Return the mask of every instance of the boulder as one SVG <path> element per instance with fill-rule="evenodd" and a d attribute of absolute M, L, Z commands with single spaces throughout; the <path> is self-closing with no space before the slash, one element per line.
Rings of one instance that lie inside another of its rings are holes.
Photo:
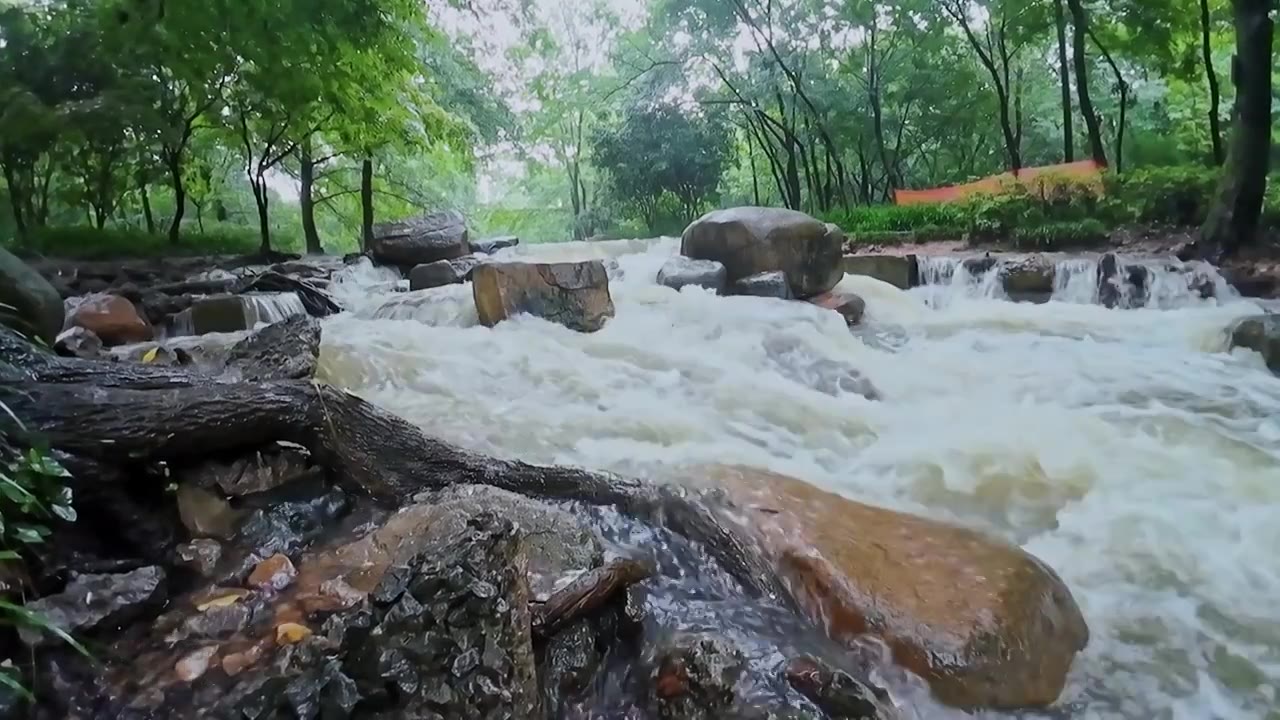
<path fill-rule="evenodd" d="M 853 502 L 793 478 L 754 469 L 717 467 L 698 473 L 722 489 L 732 517 L 756 538 L 777 567 L 800 606 L 836 640 L 852 646 L 858 637 L 871 632 L 886 641 L 896 662 L 925 678 L 940 701 L 963 708 L 1014 708 L 1046 706 L 1058 700 L 1074 657 L 1088 642 L 1088 628 L 1068 588 L 1049 567 L 1019 548 L 968 529 Z"/>
<path fill-rule="evenodd" d="M 1250 349 L 1261 354 L 1268 367 L 1276 374 L 1280 374 L 1280 315 L 1269 314 L 1244 319 L 1237 322 L 1230 331 L 1230 346 Z"/>
<path fill-rule="evenodd" d="M 747 666 L 742 652 L 722 637 L 710 633 L 696 634 L 679 633 L 671 636 L 656 650 L 651 682 L 658 710 L 658 717 L 664 720 L 716 720 L 720 718 L 738 716 L 732 711 L 739 701 L 736 687 Z"/>
<path fill-rule="evenodd" d="M 718 261 L 725 265 L 729 284 L 762 273 L 779 271 L 785 273 L 792 295 L 804 299 L 829 291 L 843 278 L 842 255 L 844 235 L 837 227 L 823 223 L 801 212 L 776 208 L 742 207 L 710 212 L 685 229 L 682 240 L 682 255 L 696 259 Z"/>
<path fill-rule="evenodd" d="M 837 312 L 843 317 L 847 325 L 852 326 L 860 322 L 865 312 L 866 304 L 862 298 L 854 293 L 832 292 L 817 296 L 807 301 L 813 304 Z"/>
<path fill-rule="evenodd" d="M 784 273 L 780 271 L 773 271 L 750 276 L 736 281 L 733 285 L 733 294 L 738 295 L 772 298 L 787 300 L 792 299 L 792 290 Z"/>
<path fill-rule="evenodd" d="M 473 294 L 480 322 L 489 328 L 515 315 L 525 313 L 551 321 L 581 332 L 594 332 L 601 329 L 615 311 L 609 290 L 608 276 L 603 263 L 597 260 L 583 262 L 545 264 L 497 263 L 478 265 L 473 275 Z"/>
<path fill-rule="evenodd" d="M 518 246 L 520 242 L 518 237 L 514 236 L 501 236 L 499 237 L 489 238 L 471 242 L 470 249 L 472 253 L 491 254 L 505 248 Z"/>
<path fill-rule="evenodd" d="M 451 260 L 442 260 L 416 266 L 412 269 L 409 275 L 410 283 L 410 291 L 414 291 L 461 283 L 470 280 L 474 269 L 484 261 L 481 257 L 473 254 Z"/>
<path fill-rule="evenodd" d="M 159 566 L 147 566 L 130 572 L 119 574 L 86 574 L 75 577 L 62 592 L 27 603 L 26 609 L 42 618 L 50 625 L 71 634 L 119 625 L 163 604 L 166 598 L 165 573 Z M 53 637 L 36 627 L 20 626 L 19 633 L 24 643 L 30 646 L 40 645 Z"/>
<path fill-rule="evenodd" d="M 70 309 L 67 319 L 68 327 L 81 327 L 91 331 L 101 339 L 104 345 L 111 346 L 130 344 L 148 341 L 155 337 L 151 324 L 140 315 L 136 306 L 128 299 L 119 295 L 97 294 L 84 297 Z"/>
<path fill-rule="evenodd" d="M 380 224 L 374 227 L 369 251 L 374 260 L 383 264 L 410 268 L 419 265 L 462 257 L 470 252 L 466 222 L 462 214 L 455 211 L 443 211 L 398 222 Z"/>
<path fill-rule="evenodd" d="M 721 293 L 725 291 L 727 283 L 727 270 L 722 263 L 709 260 L 698 260 L 677 256 L 665 263 L 657 275 L 657 282 L 661 285 L 677 290 L 690 286 L 699 287 Z"/>
<path fill-rule="evenodd" d="M 918 263 L 915 255 L 900 256 L 896 255 L 846 255 L 843 260 L 843 271 L 848 274 L 867 276 L 905 290 L 913 288 L 921 284 Z"/>
<path fill-rule="evenodd" d="M 55 351 L 61 356 L 85 359 L 101 359 L 104 342 L 92 331 L 82 327 L 72 327 L 59 334 L 54 345 Z"/>
<path fill-rule="evenodd" d="M 0 323 L 31 337 L 39 338 L 49 345 L 53 344 L 64 325 L 64 310 L 63 301 L 57 290 L 42 276 L 24 262 L 0 247 Z"/>

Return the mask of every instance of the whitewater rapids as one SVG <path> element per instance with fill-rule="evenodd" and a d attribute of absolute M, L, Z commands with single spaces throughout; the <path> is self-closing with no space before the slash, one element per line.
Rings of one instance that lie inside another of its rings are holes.
<path fill-rule="evenodd" d="M 543 261 L 600 258 L 608 263 L 617 315 L 602 332 L 586 336 L 528 316 L 488 329 L 477 326 L 469 284 L 408 295 L 391 292 L 395 277 L 362 265 L 344 271 L 334 290 L 354 310 L 326 321 L 320 375 L 422 426 L 428 433 L 478 451 L 540 463 L 564 463 L 660 479 L 679 466 L 724 462 L 757 466 L 803 478 L 858 500 L 980 528 L 1012 540 L 1052 565 L 1072 589 L 1093 631 L 1054 716 L 1075 718 L 1274 719 L 1280 673 L 1280 383 L 1251 352 L 1228 353 L 1226 329 L 1236 318 L 1260 312 L 1251 302 L 1184 299 L 1171 309 L 1113 310 L 1078 302 L 1016 304 L 961 290 L 941 304 L 929 301 L 936 288 L 905 292 L 868 278 L 848 276 L 841 285 L 868 301 L 863 327 L 850 333 L 838 314 L 801 303 L 717 296 L 695 288 L 677 292 L 655 285 L 656 272 L 678 246 L 668 240 L 526 246 L 501 251 L 505 258 Z M 842 392 L 833 379 L 852 369 L 869 379 L 885 397 L 880 403 Z M 922 717 L 951 717 L 952 711 L 916 708 Z"/>

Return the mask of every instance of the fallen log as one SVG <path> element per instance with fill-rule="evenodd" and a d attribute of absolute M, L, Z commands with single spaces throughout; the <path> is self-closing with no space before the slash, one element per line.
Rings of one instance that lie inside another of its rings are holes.
<path fill-rule="evenodd" d="M 556 592 L 545 602 L 532 605 L 532 627 L 535 635 L 546 637 L 552 635 L 561 627 L 595 611 L 632 585 L 641 582 L 654 574 L 655 569 L 651 564 L 628 558 L 620 558 L 582 574 L 562 589 Z"/>

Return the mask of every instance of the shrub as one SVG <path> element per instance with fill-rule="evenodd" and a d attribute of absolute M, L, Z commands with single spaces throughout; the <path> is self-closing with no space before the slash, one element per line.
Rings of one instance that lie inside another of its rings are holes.
<path fill-rule="evenodd" d="M 837 225 L 848 234 L 910 232 L 930 226 L 940 232 L 960 234 L 965 226 L 964 210 L 956 205 L 939 204 L 903 205 L 875 205 L 831 212 L 824 216 L 824 221 Z"/>
<path fill-rule="evenodd" d="M 1211 206 L 1219 176 L 1218 169 L 1192 166 L 1139 169 L 1122 175 L 1105 174 L 1106 196 L 1104 207 L 1106 215 L 1116 222 L 1134 222 L 1182 226 L 1197 226 L 1203 224 Z"/>

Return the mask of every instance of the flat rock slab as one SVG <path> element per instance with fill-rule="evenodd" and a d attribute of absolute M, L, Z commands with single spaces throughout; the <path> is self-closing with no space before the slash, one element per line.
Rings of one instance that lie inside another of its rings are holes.
<path fill-rule="evenodd" d="M 608 273 L 600 260 L 586 262 L 543 264 L 513 263 L 498 263 L 479 265 L 472 274 L 473 294 L 480 322 L 489 328 L 517 314 L 530 314 L 581 332 L 596 332 L 616 313 L 609 291 Z"/>

